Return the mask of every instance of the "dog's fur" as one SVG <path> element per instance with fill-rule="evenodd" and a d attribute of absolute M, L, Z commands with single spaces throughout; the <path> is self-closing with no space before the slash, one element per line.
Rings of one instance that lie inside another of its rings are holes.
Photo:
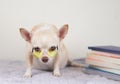
<path fill-rule="evenodd" d="M 23 75 L 26 77 L 30 77 L 32 76 L 32 72 L 31 71 L 32 67 L 34 67 L 45 70 L 53 70 L 53 74 L 54 76 L 58 76 L 62 75 L 60 73 L 60 69 L 65 67 L 68 63 L 72 65 L 78 66 L 82 66 L 80 65 L 78 65 L 72 62 L 70 59 L 66 49 L 62 41 L 65 37 L 68 31 L 68 26 L 67 24 L 63 25 L 60 29 L 57 29 L 56 26 L 49 24 L 40 24 L 35 26 L 34 26 L 30 32 L 23 28 L 20 28 L 20 32 L 22 37 L 26 40 L 27 44 L 26 58 L 27 64 L 27 69 L 25 74 Z M 53 57 L 49 57 L 47 53 L 47 51 L 53 46 L 57 46 L 58 48 L 57 52 L 58 52 L 57 56 Z M 33 56 L 32 51 L 32 49 L 35 47 L 39 47 L 41 50 L 43 54 L 42 54 L 42 58 L 36 58 Z M 41 59 L 45 57 L 47 57 L 48 61 L 47 62 L 41 61 L 43 60 Z"/>

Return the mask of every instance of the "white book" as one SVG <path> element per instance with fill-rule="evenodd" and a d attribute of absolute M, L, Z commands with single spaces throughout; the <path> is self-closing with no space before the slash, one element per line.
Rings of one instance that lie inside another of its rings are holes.
<path fill-rule="evenodd" d="M 107 62 L 98 60 L 87 58 L 86 59 L 86 63 L 90 65 L 93 65 L 103 67 L 114 69 L 120 70 L 120 65 L 119 65 L 112 63 Z"/>

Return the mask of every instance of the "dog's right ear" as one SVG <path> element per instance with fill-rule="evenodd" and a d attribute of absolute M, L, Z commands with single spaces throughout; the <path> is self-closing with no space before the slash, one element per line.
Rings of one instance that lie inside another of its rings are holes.
<path fill-rule="evenodd" d="M 31 41 L 31 37 L 29 32 L 25 29 L 24 28 L 20 28 L 19 30 L 21 35 L 26 41 L 30 42 Z"/>

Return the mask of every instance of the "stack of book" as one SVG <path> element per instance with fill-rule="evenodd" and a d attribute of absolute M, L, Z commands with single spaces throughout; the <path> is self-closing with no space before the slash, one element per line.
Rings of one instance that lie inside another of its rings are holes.
<path fill-rule="evenodd" d="M 92 47 L 88 47 L 89 51 L 87 55 L 86 62 L 89 66 L 91 68 L 93 68 L 99 70 L 108 72 L 120 75 L 120 47 L 114 46 L 90 46 Z"/>

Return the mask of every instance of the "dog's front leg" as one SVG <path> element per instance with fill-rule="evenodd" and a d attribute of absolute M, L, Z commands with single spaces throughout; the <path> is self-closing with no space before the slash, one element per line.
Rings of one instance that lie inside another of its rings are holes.
<path fill-rule="evenodd" d="M 54 76 L 59 76 L 57 77 L 61 76 L 60 71 L 60 64 L 58 59 L 57 58 L 54 64 L 54 68 L 53 73 Z"/>
<path fill-rule="evenodd" d="M 26 59 L 27 67 L 26 71 L 24 75 L 24 77 L 28 78 L 31 77 L 32 77 L 32 69 L 33 57 L 30 53 L 27 53 Z"/>

